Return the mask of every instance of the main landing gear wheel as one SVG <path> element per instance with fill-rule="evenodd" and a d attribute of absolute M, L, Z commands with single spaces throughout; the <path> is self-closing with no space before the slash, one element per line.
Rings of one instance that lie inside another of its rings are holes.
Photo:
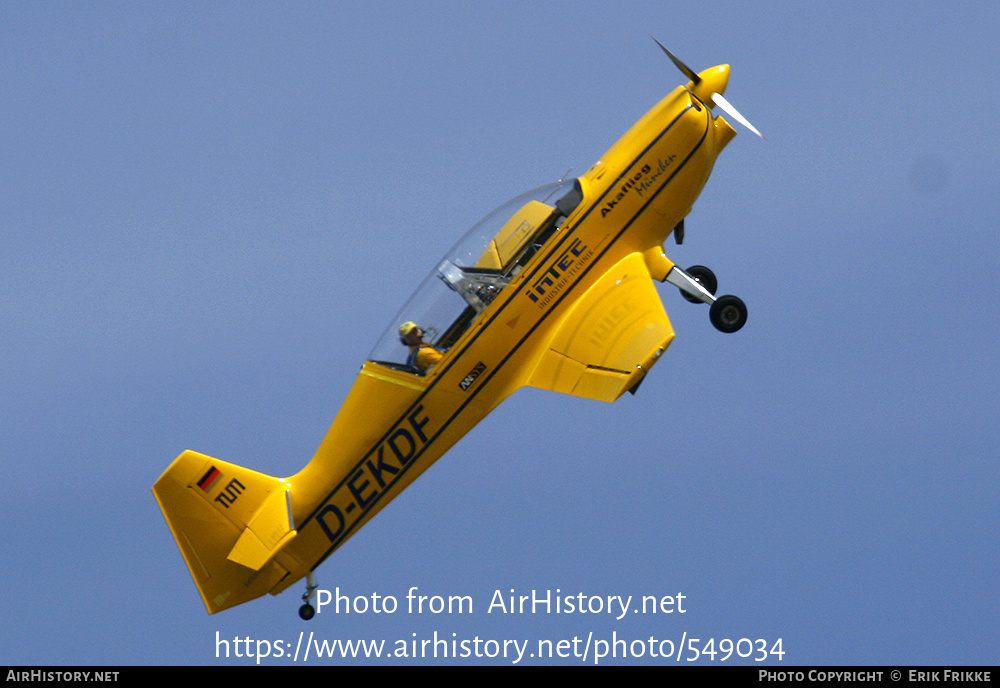
<path fill-rule="evenodd" d="M 697 281 L 708 291 L 714 295 L 717 289 L 717 280 L 715 275 L 712 270 L 707 267 L 699 265 L 689 267 L 686 271 L 689 275 Z M 702 303 L 702 301 L 681 289 L 681 295 L 690 302 L 695 304 Z"/>
<path fill-rule="evenodd" d="M 313 618 L 315 611 L 314 607 L 310 604 L 307 603 L 302 605 L 299 609 L 299 614 L 300 618 L 307 621 Z"/>
<path fill-rule="evenodd" d="M 741 299 L 732 295 L 725 295 L 715 300 L 710 309 L 710 319 L 713 325 L 722 332 L 731 333 L 736 332 L 744 326 L 747 320 L 747 308 Z"/>

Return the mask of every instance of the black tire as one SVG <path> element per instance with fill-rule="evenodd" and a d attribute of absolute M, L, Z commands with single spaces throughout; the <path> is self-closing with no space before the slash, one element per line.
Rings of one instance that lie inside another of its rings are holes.
<path fill-rule="evenodd" d="M 714 295 L 717 289 L 717 280 L 713 271 L 705 266 L 697 265 L 689 267 L 686 271 L 689 275 L 695 279 L 708 291 Z M 702 301 L 692 296 L 683 290 L 681 290 L 682 296 L 691 303 L 702 303 Z"/>
<path fill-rule="evenodd" d="M 315 614 L 315 609 L 309 604 L 303 604 L 299 609 L 299 614 L 300 618 L 307 621 L 313 618 Z"/>
<path fill-rule="evenodd" d="M 710 309 L 710 320 L 717 330 L 728 333 L 736 332 L 744 326 L 747 320 L 747 309 L 743 301 L 734 295 L 725 295 L 717 299 Z"/>

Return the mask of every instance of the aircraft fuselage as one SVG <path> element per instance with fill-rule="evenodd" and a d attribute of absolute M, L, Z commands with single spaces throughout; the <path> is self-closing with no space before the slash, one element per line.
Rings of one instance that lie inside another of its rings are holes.
<path fill-rule="evenodd" d="M 512 392 L 530 383 L 535 361 L 576 298 L 628 255 L 641 254 L 649 276 L 662 282 L 673 265 L 661 250 L 669 233 L 688 213 L 707 180 L 720 150 L 736 135 L 733 129 L 681 86 L 650 110 L 579 179 L 584 199 L 483 314 L 450 349 L 445 359 L 422 378 L 368 360 L 312 461 L 301 471 L 285 480 L 290 487 L 293 518 L 298 535 L 277 557 L 290 572 L 271 592 L 278 593 L 315 568 L 424 471 Z M 647 367 L 634 372 L 636 385 L 648 371 Z"/>
<path fill-rule="evenodd" d="M 701 72 L 694 78 L 659 102 L 578 179 L 535 190 L 486 217 L 442 260 L 375 346 L 311 462 L 289 478 L 278 478 L 192 451 L 182 452 L 158 479 L 152 489 L 210 614 L 270 593 L 277 594 L 313 571 L 499 404 L 519 388 L 529 386 L 610 402 L 636 388 L 673 340 L 674 332 L 653 283 L 665 280 L 680 287 L 689 297 L 712 304 L 710 316 L 718 329 L 733 332 L 745 322 L 746 309 L 736 297 L 714 297 L 695 276 L 677 268 L 663 253 L 663 242 L 688 213 L 710 175 L 717 155 L 736 133 L 726 121 L 711 114 L 712 100 L 726 89 L 728 65 Z M 408 358 L 409 337 L 422 337 L 432 329 L 425 318 L 434 320 L 434 342 L 436 362 L 430 368 Z M 300 612 L 305 619 L 314 612 L 307 603 Z"/>

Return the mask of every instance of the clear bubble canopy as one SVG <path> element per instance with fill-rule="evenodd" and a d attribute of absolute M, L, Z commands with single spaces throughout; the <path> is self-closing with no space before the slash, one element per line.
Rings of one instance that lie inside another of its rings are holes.
<path fill-rule="evenodd" d="M 421 374 L 406 362 L 411 350 L 400 337 L 399 327 L 406 322 L 416 323 L 424 332 L 424 340 L 440 350 L 447 351 L 478 318 L 549 237 L 558 230 L 562 222 L 583 198 L 577 180 L 568 180 L 540 187 L 518 197 L 499 207 L 476 224 L 438 263 L 402 308 L 376 343 L 369 360 L 387 366 Z"/>

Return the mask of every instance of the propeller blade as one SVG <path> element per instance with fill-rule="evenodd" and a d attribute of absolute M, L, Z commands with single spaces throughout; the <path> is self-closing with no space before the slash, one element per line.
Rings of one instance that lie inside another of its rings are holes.
<path fill-rule="evenodd" d="M 716 105 L 728 115 L 740 123 L 765 141 L 766 137 L 759 131 L 744 117 L 719 93 L 714 93 L 712 99 Z"/>
<path fill-rule="evenodd" d="M 698 85 L 701 81 L 700 77 L 664 46 L 654 37 L 650 36 L 679 69 L 694 85 Z"/>

